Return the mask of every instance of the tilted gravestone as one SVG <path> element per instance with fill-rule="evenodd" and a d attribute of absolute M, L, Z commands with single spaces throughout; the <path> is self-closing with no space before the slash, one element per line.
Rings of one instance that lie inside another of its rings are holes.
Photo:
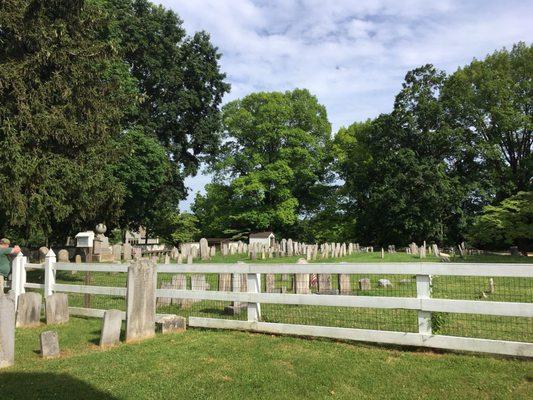
<path fill-rule="evenodd" d="M 361 280 L 360 278 L 358 282 L 359 286 L 359 290 L 363 291 L 367 291 L 371 290 L 371 282 L 369 278 L 362 278 Z"/>
<path fill-rule="evenodd" d="M 19 327 L 32 327 L 37 326 L 40 324 L 42 297 L 40 293 L 32 292 L 28 292 L 20 295 L 19 294 L 17 307 L 16 326 Z"/>
<path fill-rule="evenodd" d="M 46 331 L 41 333 L 40 337 L 41 353 L 42 358 L 49 358 L 58 357 L 60 354 L 59 342 L 58 333 L 55 331 Z"/>
<path fill-rule="evenodd" d="M 0 294 L 0 369 L 14 365 L 15 341 L 15 301 L 14 296 L 8 295 Z"/>
<path fill-rule="evenodd" d="M 69 321 L 68 298 L 67 294 L 63 293 L 55 293 L 45 298 L 45 308 L 46 324 L 61 324 L 65 323 Z"/>
<path fill-rule="evenodd" d="M 110 309 L 105 311 L 103 321 L 100 342 L 100 347 L 107 347 L 116 345 L 120 343 L 120 338 L 122 323 L 122 316 L 123 312 L 119 310 Z"/>
<path fill-rule="evenodd" d="M 155 332 L 156 294 L 157 272 L 155 263 L 145 259 L 134 261 L 129 267 L 128 272 L 126 298 L 126 342 L 136 341 L 153 337 Z"/>

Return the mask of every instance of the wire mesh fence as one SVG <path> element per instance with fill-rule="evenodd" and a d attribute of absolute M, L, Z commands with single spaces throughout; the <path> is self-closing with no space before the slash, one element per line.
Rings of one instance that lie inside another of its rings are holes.
<path fill-rule="evenodd" d="M 267 293 L 306 294 L 315 296 L 326 295 L 377 296 L 384 297 L 417 298 L 416 276 L 404 274 L 261 274 L 260 292 Z M 265 322 L 406 332 L 418 332 L 418 310 L 395 308 L 377 308 L 261 303 L 261 320 Z M 432 276 L 431 285 L 431 298 L 444 299 L 533 303 L 533 278 L 450 276 Z M 435 312 L 432 315 L 432 329 L 434 334 L 466 337 L 533 342 L 533 318 Z M 247 320 L 247 304 L 240 302 L 159 297 L 157 301 L 157 312 L 161 314 L 240 320 Z M 216 273 L 159 273 L 157 288 L 163 289 L 222 291 L 247 291 L 246 274 Z M 56 284 L 84 285 L 126 288 L 127 274 L 123 272 L 113 272 L 57 271 Z M 119 296 L 69 293 L 69 305 L 73 307 L 126 310 L 125 296 Z M 44 279 L 44 270 L 28 271 L 28 282 L 42 283 Z"/>

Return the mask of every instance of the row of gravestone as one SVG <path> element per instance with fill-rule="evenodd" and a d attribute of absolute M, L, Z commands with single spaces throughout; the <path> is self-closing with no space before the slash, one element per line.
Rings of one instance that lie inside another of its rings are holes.
<path fill-rule="evenodd" d="M 0 294 L 0 368 L 8 367 L 14 364 L 15 356 L 15 327 L 30 327 L 40 325 L 41 306 L 42 300 L 40 293 L 26 293 L 19 295 L 17 310 L 15 308 L 15 298 L 12 291 L 8 294 Z M 67 294 L 57 294 L 46 297 L 45 303 L 46 324 L 59 324 L 67 322 L 69 318 Z M 41 333 L 41 353 L 43 357 L 48 357 L 56 354 L 56 347 L 58 353 L 57 334 L 51 331 Z"/>

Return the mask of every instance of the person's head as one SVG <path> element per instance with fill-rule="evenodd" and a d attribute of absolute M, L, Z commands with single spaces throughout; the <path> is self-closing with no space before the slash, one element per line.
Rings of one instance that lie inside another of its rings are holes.
<path fill-rule="evenodd" d="M 10 243 L 10 240 L 6 238 L 2 238 L 1 240 L 0 238 L 0 248 L 5 248 L 9 247 Z"/>

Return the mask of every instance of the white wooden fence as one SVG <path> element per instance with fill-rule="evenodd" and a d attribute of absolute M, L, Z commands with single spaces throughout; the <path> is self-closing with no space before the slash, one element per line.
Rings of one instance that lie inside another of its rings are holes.
<path fill-rule="evenodd" d="M 431 312 L 440 312 L 533 318 L 533 303 L 441 299 L 431 298 L 430 276 L 507 277 L 533 278 L 533 264 L 416 263 L 271 264 L 157 264 L 157 273 L 216 273 L 247 274 L 247 292 L 240 292 L 158 289 L 156 295 L 165 298 L 230 301 L 247 303 L 247 321 L 212 318 L 189 317 L 188 326 L 225 329 L 244 330 L 282 334 L 323 337 L 340 339 L 480 352 L 533 357 L 533 343 L 432 334 Z M 417 310 L 419 332 L 402 332 L 349 328 L 260 322 L 260 303 L 303 305 Z M 417 298 L 403 297 L 261 293 L 260 274 L 355 274 L 416 275 Z M 127 272 L 128 264 L 91 264 L 57 263 L 54 253 L 50 251 L 44 264 L 28 264 L 24 256 L 19 255 L 13 264 L 13 279 L 12 288 L 17 296 L 28 288 L 43 288 L 46 296 L 54 292 L 81 293 L 104 295 L 125 296 L 126 288 L 63 284 L 57 284 L 54 279 L 57 271 Z M 26 283 L 26 268 L 43 268 L 45 272 L 44 284 Z M 70 308 L 71 314 L 98 317 L 102 317 L 105 310 Z"/>

